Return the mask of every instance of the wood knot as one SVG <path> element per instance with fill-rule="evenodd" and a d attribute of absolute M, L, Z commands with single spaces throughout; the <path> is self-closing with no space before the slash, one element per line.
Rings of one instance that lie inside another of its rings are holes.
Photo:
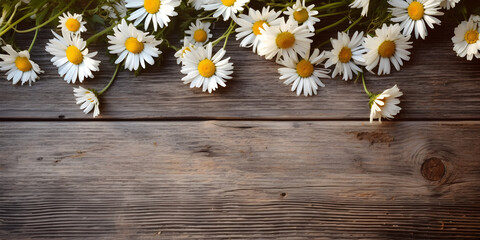
<path fill-rule="evenodd" d="M 433 158 L 429 158 L 424 161 L 421 168 L 421 172 L 424 178 L 431 181 L 438 181 L 442 179 L 445 173 L 445 166 L 442 160 L 438 158 L 434 157 Z"/>

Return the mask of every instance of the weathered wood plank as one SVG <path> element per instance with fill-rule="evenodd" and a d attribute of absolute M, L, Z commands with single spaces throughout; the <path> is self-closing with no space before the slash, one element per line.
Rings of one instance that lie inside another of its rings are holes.
<path fill-rule="evenodd" d="M 440 239 L 478 239 L 480 235 L 480 162 L 477 158 L 480 154 L 480 122 L 400 122 L 378 126 L 353 121 L 341 122 L 240 121 L 166 122 L 90 122 L 73 121 L 69 122 L 2 122 L 0 129 L 0 239 L 21 239 L 54 237 L 88 239 L 185 239 L 284 238 L 299 239 L 324 238 L 347 239 L 404 239 L 417 238 Z"/>
<path fill-rule="evenodd" d="M 166 58 L 165 64 L 162 68 L 151 67 L 139 77 L 134 77 L 133 73 L 126 71 L 120 73 L 117 81 L 108 93 L 103 96 L 101 106 L 102 118 L 141 119 L 147 118 L 158 119 L 178 118 L 191 119 L 195 118 L 212 119 L 250 119 L 254 118 L 273 119 L 368 119 L 368 109 L 367 100 L 361 85 L 337 79 L 324 81 L 327 86 L 319 91 L 319 96 L 311 97 L 296 96 L 279 80 L 277 71 L 278 65 L 253 54 L 249 49 L 238 48 L 238 42 L 231 39 L 227 49 L 227 55 L 231 57 L 235 67 L 234 79 L 228 82 L 228 87 L 210 95 L 190 89 L 181 82 L 180 67 L 176 64 L 171 52 Z M 432 30 L 426 41 L 415 41 L 413 55 L 411 61 L 406 63 L 402 71 L 387 76 L 377 77 L 368 75 L 367 80 L 371 90 L 377 92 L 397 84 L 405 94 L 401 105 L 404 109 L 397 118 L 404 119 L 480 119 L 480 67 L 478 59 L 470 62 L 455 56 L 450 38 L 453 33 L 453 26 Z M 83 114 L 75 104 L 71 85 L 66 84 L 58 75 L 55 67 L 49 61 L 49 57 L 42 48 L 51 36 L 50 30 L 42 30 L 36 47 L 32 51 L 33 58 L 46 72 L 38 82 L 31 87 L 14 87 L 2 77 L 0 92 L 2 103 L 0 107 L 0 118 L 6 119 L 17 118 L 39 118 L 50 119 L 63 118 L 74 119 L 91 117 Z M 96 79 L 86 81 L 85 86 L 101 88 L 107 83 L 114 68 L 105 54 L 105 46 L 92 46 L 90 50 L 99 50 L 100 67 L 102 71 L 96 74 Z M 30 40 L 27 38 L 18 42 L 18 46 L 28 46 Z"/>

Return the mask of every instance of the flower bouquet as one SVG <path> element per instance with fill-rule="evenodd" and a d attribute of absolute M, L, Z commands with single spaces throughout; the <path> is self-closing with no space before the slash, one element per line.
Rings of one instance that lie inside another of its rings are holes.
<path fill-rule="evenodd" d="M 109 83 L 102 89 L 86 89 L 80 86 L 73 89 L 76 102 L 85 113 L 93 112 L 93 117 L 99 116 L 99 97 L 109 89 L 121 69 L 132 71 L 137 75 L 146 69 L 157 66 L 166 55 L 173 55 L 180 66 L 181 73 L 185 75 L 181 80 L 191 88 L 201 88 L 203 92 L 213 93 L 219 86 L 224 88 L 231 79 L 235 67 L 226 50 L 228 40 L 235 37 L 241 47 L 251 48 L 252 52 L 278 64 L 279 78 L 297 95 L 314 96 L 326 85 L 321 81 L 338 76 L 345 81 L 361 81 L 370 106 L 370 122 L 384 118 L 390 119 L 400 112 L 399 97 L 403 95 L 397 85 L 378 94 L 372 93 L 366 87 L 364 71 L 379 75 L 390 74 L 393 67 L 398 72 L 413 52 L 412 39 L 428 40 L 428 32 L 443 22 L 455 20 L 459 23 L 451 34 L 452 46 L 457 55 L 469 61 L 480 57 L 480 3 L 475 0 L 190 0 L 73 0 L 69 1 L 51 0 L 3 0 L 0 21 L 0 44 L 3 52 L 0 56 L 0 69 L 13 84 L 31 84 L 40 78 L 43 72 L 30 54 L 33 47 L 40 47 L 51 56 L 51 61 L 65 81 L 73 84 L 94 78 L 100 63 L 96 58 L 98 53 L 89 51 L 90 44 L 99 41 L 107 42 L 109 55 L 116 67 Z M 52 37 L 45 46 L 37 46 L 35 42 L 40 28 L 51 28 Z M 33 32 L 33 37 L 28 50 L 18 49 L 15 39 L 18 35 Z M 216 26 L 225 31 L 214 39 L 212 32 Z"/>

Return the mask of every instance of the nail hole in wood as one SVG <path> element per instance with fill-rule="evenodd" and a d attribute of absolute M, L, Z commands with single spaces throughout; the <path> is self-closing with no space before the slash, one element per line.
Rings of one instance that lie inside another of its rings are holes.
<path fill-rule="evenodd" d="M 280 197 L 284 197 L 288 194 L 284 192 L 280 194 L 282 196 Z"/>
<path fill-rule="evenodd" d="M 433 157 L 433 158 L 426 159 L 422 165 L 421 170 L 423 177 L 428 180 L 433 181 L 438 181 L 443 178 L 443 177 L 445 173 L 445 166 L 442 161 L 441 159 Z"/>
<path fill-rule="evenodd" d="M 63 115 L 59 115 L 58 118 L 61 119 L 65 119 L 65 116 Z"/>

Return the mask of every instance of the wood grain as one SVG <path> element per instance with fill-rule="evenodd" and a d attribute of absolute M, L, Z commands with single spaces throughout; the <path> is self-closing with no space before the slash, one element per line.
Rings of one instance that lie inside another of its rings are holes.
<path fill-rule="evenodd" d="M 277 119 L 330 120 L 339 119 L 364 120 L 368 118 L 368 101 L 360 83 L 346 82 L 338 78 L 323 81 L 328 86 L 321 89 L 318 96 L 312 97 L 297 96 L 279 80 L 277 71 L 278 65 L 253 54 L 250 50 L 238 47 L 239 42 L 232 39 L 228 43 L 227 56 L 231 58 L 235 68 L 234 79 L 228 82 L 227 86 L 210 95 L 184 85 L 181 81 L 180 66 L 175 63 L 172 52 L 165 53 L 165 64 L 161 67 L 149 67 L 139 78 L 127 71 L 121 71 L 112 89 L 101 98 L 101 119 Z M 456 56 L 452 49 L 451 37 L 454 26 L 450 25 L 430 31 L 427 41 L 415 41 L 412 59 L 405 64 L 402 71 L 386 76 L 377 76 L 367 75 L 367 81 L 371 91 L 380 92 L 397 84 L 404 93 L 401 105 L 403 109 L 397 119 L 438 120 L 444 119 L 473 120 L 480 120 L 480 60 L 476 59 L 470 62 Z M 84 115 L 75 103 L 71 85 L 66 84 L 57 74 L 57 69 L 49 62 L 50 56 L 46 54 L 43 47 L 52 35 L 49 30 L 42 30 L 32 53 L 33 58 L 45 72 L 41 79 L 31 87 L 13 86 L 2 75 L 0 83 L 0 93 L 2 100 L 0 107 L 0 119 L 91 119 L 91 115 Z M 84 82 L 85 87 L 102 88 L 109 80 L 114 68 L 109 61 L 105 51 L 106 45 L 91 46 L 91 51 L 98 50 L 99 54 L 101 72 L 97 73 L 95 79 Z M 18 41 L 17 45 L 26 47 L 30 44 L 30 39 L 26 36 Z"/>
<path fill-rule="evenodd" d="M 368 125 L 363 122 L 257 121 L 130 121 L 94 122 L 74 121 L 64 122 L 1 122 L 0 132 L 0 239 L 60 238 L 91 239 L 311 239 L 480 239 L 480 160 L 480 121 L 463 122 L 402 122 Z M 424 161 L 432 158 L 439 159 L 435 164 L 444 166 L 444 175 L 434 181 L 425 179 L 421 172 Z"/>

